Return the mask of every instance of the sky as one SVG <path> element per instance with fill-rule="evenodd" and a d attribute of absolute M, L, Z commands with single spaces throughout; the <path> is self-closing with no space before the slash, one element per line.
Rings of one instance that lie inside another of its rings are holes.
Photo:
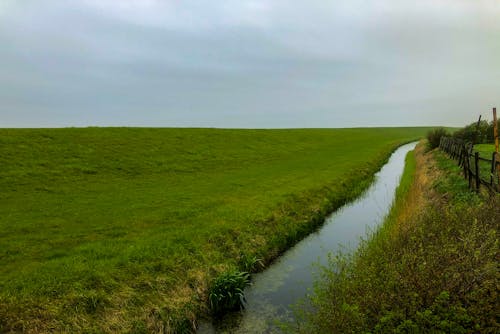
<path fill-rule="evenodd" d="M 180 127 L 265 128 L 398 126 L 437 125 L 460 126 L 473 122 L 480 115 L 491 120 L 491 107 L 500 105 L 500 0 L 309 0 L 305 1 L 249 0 L 0 0 L 0 127 L 135 126 Z"/>

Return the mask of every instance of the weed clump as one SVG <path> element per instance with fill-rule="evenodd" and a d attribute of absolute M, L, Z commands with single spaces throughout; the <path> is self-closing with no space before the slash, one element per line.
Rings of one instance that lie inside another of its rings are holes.
<path fill-rule="evenodd" d="M 264 269 L 265 265 L 262 259 L 257 257 L 258 256 L 253 256 L 245 254 L 241 254 L 240 257 L 239 262 L 239 266 L 244 272 L 248 272 L 249 273 L 258 271 Z"/>
<path fill-rule="evenodd" d="M 236 270 L 232 270 L 222 274 L 215 279 L 209 291 L 209 305 L 212 312 L 215 316 L 219 316 L 227 312 L 243 308 L 245 300 L 244 293 L 244 288 L 250 285 L 250 275 L 249 273 Z"/>

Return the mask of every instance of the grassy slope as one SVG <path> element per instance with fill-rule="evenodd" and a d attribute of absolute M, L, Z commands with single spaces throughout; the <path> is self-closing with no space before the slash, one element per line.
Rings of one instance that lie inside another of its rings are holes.
<path fill-rule="evenodd" d="M 304 322 L 297 325 L 296 331 L 306 333 L 347 332 L 360 333 L 450 333 L 495 332 L 498 328 L 497 318 L 498 302 L 498 230 L 500 197 L 483 198 L 470 191 L 455 164 L 439 152 L 424 154 L 421 146 L 416 161 L 410 156 L 396 203 L 382 228 L 363 244 L 355 255 L 335 258 L 318 284 L 315 295 L 312 300 L 317 312 L 301 315 Z M 412 173 L 416 178 L 412 184 Z"/>
<path fill-rule="evenodd" d="M 320 222 L 322 216 L 366 186 L 374 172 L 397 145 L 423 135 L 427 129 L 414 129 L 262 130 L 97 128 L 82 129 L 18 130 L 0 130 L 0 290 L 0 328 L 39 331 L 54 328 L 75 331 L 91 330 L 113 332 L 160 330 L 165 323 L 175 326 L 176 316 L 193 318 L 203 304 L 208 280 L 222 270 L 238 265 L 242 257 L 255 255 L 269 260 Z M 354 171 L 363 172 L 360 178 Z"/>

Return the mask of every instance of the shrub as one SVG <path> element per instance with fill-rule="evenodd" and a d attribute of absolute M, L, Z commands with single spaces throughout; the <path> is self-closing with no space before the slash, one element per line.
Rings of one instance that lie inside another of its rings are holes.
<path fill-rule="evenodd" d="M 236 270 L 225 272 L 215 279 L 209 291 L 209 306 L 215 316 L 220 315 L 226 312 L 243 308 L 245 300 L 244 297 L 244 288 L 250 284 L 250 277 L 249 273 Z"/>
<path fill-rule="evenodd" d="M 430 150 L 431 149 L 433 149 L 439 146 L 441 138 L 444 136 L 448 136 L 448 135 L 447 131 L 443 128 L 437 128 L 433 130 L 432 130 L 427 133 L 427 138 Z"/>
<path fill-rule="evenodd" d="M 494 123 L 495 122 L 491 121 L 488 127 L 486 135 L 486 141 L 487 143 L 491 143 L 494 142 L 495 138 L 494 137 Z M 498 129 L 500 129 L 500 119 L 499 121 L 498 119 L 497 124 Z"/>
<path fill-rule="evenodd" d="M 479 124 L 476 122 L 470 124 L 456 131 L 453 135 L 454 137 L 476 144 L 486 143 L 490 143 L 494 141 L 494 122 L 492 121 L 489 123 L 483 119 Z M 500 125 L 500 121 L 498 121 L 499 127 Z"/>

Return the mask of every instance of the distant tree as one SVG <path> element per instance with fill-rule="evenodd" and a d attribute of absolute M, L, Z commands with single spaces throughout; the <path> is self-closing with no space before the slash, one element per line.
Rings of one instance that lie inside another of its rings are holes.
<path fill-rule="evenodd" d="M 490 143 L 494 142 L 494 123 L 495 122 L 491 121 L 488 127 L 487 134 L 487 142 Z M 497 123 L 497 127 L 499 130 L 500 132 L 500 120 L 498 120 Z"/>
<path fill-rule="evenodd" d="M 476 144 L 491 142 L 490 138 L 494 137 L 493 136 L 493 125 L 488 123 L 487 121 L 483 120 L 478 123 L 476 122 L 472 123 L 457 131 L 452 135 L 456 138 L 462 139 L 462 140 Z M 489 134 L 491 128 L 491 136 Z"/>

